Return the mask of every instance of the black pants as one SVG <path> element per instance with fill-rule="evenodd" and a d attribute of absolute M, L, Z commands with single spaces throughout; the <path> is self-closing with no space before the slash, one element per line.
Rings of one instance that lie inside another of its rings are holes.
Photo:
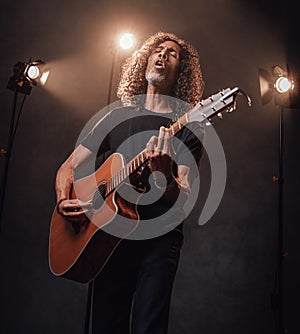
<path fill-rule="evenodd" d="M 104 269 L 97 277 L 94 282 L 93 305 L 93 334 L 166 334 L 168 329 L 168 322 L 170 301 L 173 284 L 178 264 L 179 257 L 183 239 L 182 231 L 176 229 L 162 236 L 152 239 L 140 241 L 123 240 Z"/>

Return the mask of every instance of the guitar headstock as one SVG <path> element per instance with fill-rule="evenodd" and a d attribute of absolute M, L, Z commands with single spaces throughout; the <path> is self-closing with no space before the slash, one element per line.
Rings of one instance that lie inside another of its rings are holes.
<path fill-rule="evenodd" d="M 247 99 L 248 105 L 251 106 L 251 100 L 249 96 L 242 91 L 238 87 L 232 88 L 234 89 L 228 88 L 224 89 L 219 92 L 200 102 L 192 109 L 189 112 L 189 122 L 195 121 L 202 122 L 206 121 L 207 125 L 211 125 L 210 121 L 211 121 L 212 117 L 217 116 L 222 119 L 223 117 L 222 111 L 229 112 L 233 112 L 236 108 L 236 102 L 235 97 L 236 99 L 237 94 L 243 94 Z"/>

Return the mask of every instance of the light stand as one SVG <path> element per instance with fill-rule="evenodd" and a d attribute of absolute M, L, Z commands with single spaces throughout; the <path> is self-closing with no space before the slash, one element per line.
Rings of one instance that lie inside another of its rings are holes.
<path fill-rule="evenodd" d="M 91 280 L 88 284 L 88 289 L 86 305 L 85 323 L 84 328 L 84 334 L 89 334 L 90 324 L 91 313 L 92 305 L 92 300 L 94 284 L 94 280 Z"/>
<path fill-rule="evenodd" d="M 124 50 L 129 50 L 133 47 L 134 43 L 134 38 L 133 34 L 129 33 L 124 33 L 120 35 L 119 39 L 119 43 L 118 47 L 112 43 L 111 48 L 112 59 L 110 77 L 109 83 L 108 96 L 107 105 L 109 106 L 111 102 L 111 100 L 112 86 L 114 73 L 115 63 L 119 55 L 119 49 Z"/>
<path fill-rule="evenodd" d="M 111 50 L 112 56 L 112 61 L 110 75 L 109 86 L 108 91 L 108 95 L 107 106 L 109 106 L 111 102 L 111 98 L 112 86 L 113 78 L 115 63 L 116 55 L 117 51 L 115 47 L 113 45 Z"/>
<path fill-rule="evenodd" d="M 273 177 L 273 180 L 278 182 L 278 226 L 277 257 L 277 265 L 275 277 L 274 286 L 271 298 L 272 307 L 275 313 L 276 319 L 277 328 L 276 329 L 278 334 L 284 334 L 285 332 L 283 320 L 283 262 L 285 254 L 283 248 L 283 181 L 283 155 L 284 133 L 284 122 L 283 113 L 284 109 L 282 105 L 279 108 L 279 136 L 278 159 L 278 177 Z"/>
<path fill-rule="evenodd" d="M 2 229 L 2 222 L 6 188 L 7 182 L 8 172 L 12 148 L 22 109 L 25 102 L 26 96 L 30 94 L 33 86 L 35 86 L 39 83 L 44 85 L 49 75 L 49 70 L 42 72 L 40 66 L 45 66 L 44 62 L 40 60 L 32 61 L 31 60 L 27 63 L 18 62 L 14 65 L 13 74 L 8 81 L 7 88 L 14 92 L 12 110 L 8 138 L 7 149 L 2 148 L 0 151 L 0 156 L 5 158 L 4 167 L 1 179 L 0 198 L 0 232 Z M 19 93 L 25 94 L 19 109 L 18 115 L 16 115 L 17 111 L 17 101 Z"/>
<path fill-rule="evenodd" d="M 278 183 L 278 220 L 276 265 L 274 285 L 271 295 L 271 307 L 275 314 L 276 330 L 276 334 L 284 334 L 288 332 L 284 326 L 283 315 L 283 261 L 285 256 L 287 256 L 287 252 L 284 252 L 283 245 L 283 185 L 284 181 L 283 176 L 283 158 L 284 136 L 284 107 L 289 106 L 290 93 L 294 88 L 294 81 L 287 72 L 278 66 L 272 66 L 272 72 L 273 76 L 269 74 L 269 72 L 263 69 L 259 69 L 259 80 L 262 105 L 269 102 L 274 98 L 275 105 L 277 105 L 279 109 L 279 125 L 278 170 L 278 176 L 273 176 L 273 181 Z"/>
<path fill-rule="evenodd" d="M 11 150 L 13 145 L 14 134 L 16 130 L 15 125 L 16 108 L 17 104 L 17 100 L 18 92 L 17 87 L 14 92 L 12 111 L 9 130 L 8 139 L 7 149 L 1 149 L 1 156 L 5 158 L 4 167 L 4 168 L 1 180 L 0 197 L 0 232 L 2 228 L 2 217 L 4 205 L 5 195 L 5 193 L 7 181 L 8 170 L 10 161 L 11 154 Z M 22 110 L 20 110 L 19 115 L 21 111 Z"/>
<path fill-rule="evenodd" d="M 91 280 L 88 284 L 88 289 L 86 305 L 85 322 L 84 330 L 84 334 L 89 334 L 92 305 L 93 292 L 94 288 L 94 280 Z M 111 102 L 112 88 L 112 86 L 114 74 L 115 63 L 118 56 L 118 50 L 117 46 L 112 43 L 111 47 L 112 59 L 110 75 L 108 91 L 107 107 L 108 105 L 108 108 Z M 119 40 L 119 44 L 120 48 L 124 50 L 128 50 L 132 47 L 134 43 L 133 36 L 131 33 L 124 33 L 120 36 Z"/>

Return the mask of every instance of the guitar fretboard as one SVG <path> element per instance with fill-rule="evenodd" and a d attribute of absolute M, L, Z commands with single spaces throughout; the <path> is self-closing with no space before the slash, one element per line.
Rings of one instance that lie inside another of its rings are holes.
<path fill-rule="evenodd" d="M 131 160 L 122 168 L 107 181 L 106 186 L 106 196 L 115 189 L 128 177 L 137 169 L 143 165 L 148 159 L 147 151 L 144 149 Z M 168 129 L 170 136 L 174 136 L 178 132 L 187 124 L 189 123 L 188 113 L 186 113 L 178 119 L 178 120 L 168 127 Z"/>

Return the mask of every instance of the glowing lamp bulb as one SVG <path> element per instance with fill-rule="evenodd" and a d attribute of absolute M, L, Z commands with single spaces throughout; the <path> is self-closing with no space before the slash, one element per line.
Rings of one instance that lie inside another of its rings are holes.
<path fill-rule="evenodd" d="M 275 86 L 276 91 L 281 94 L 285 93 L 294 88 L 294 83 L 286 77 L 282 76 L 277 79 L 274 86 Z"/>
<path fill-rule="evenodd" d="M 40 73 L 40 71 L 38 67 L 34 65 L 33 65 L 29 66 L 29 67 L 27 71 L 27 76 L 31 79 L 33 80 L 39 77 Z"/>
<path fill-rule="evenodd" d="M 123 34 L 122 34 L 120 38 L 119 43 L 121 47 L 122 48 L 126 50 L 126 49 L 130 49 L 133 45 L 134 43 L 133 34 L 129 33 L 125 33 Z"/>

